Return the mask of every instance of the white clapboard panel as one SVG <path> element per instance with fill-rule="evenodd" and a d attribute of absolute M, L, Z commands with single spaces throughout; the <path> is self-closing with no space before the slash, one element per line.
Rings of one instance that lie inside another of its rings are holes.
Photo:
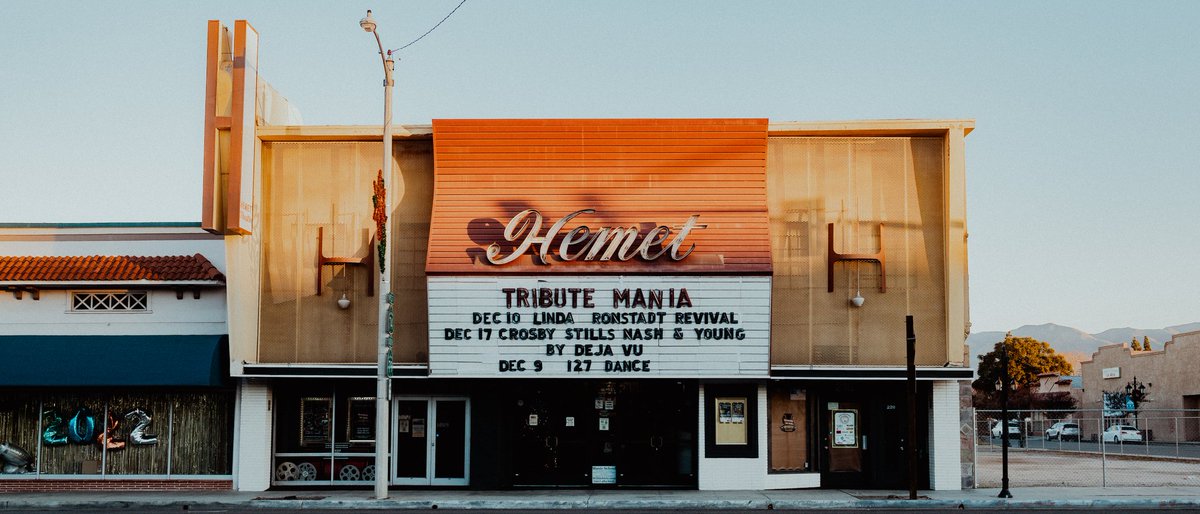
<path fill-rule="evenodd" d="M 431 376 L 475 377 L 682 378 L 767 377 L 769 368 L 770 276 L 558 276 L 480 277 L 428 277 L 429 321 L 429 367 Z"/>

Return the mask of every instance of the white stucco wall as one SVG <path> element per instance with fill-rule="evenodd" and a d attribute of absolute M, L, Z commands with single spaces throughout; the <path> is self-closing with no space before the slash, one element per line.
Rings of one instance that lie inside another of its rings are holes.
<path fill-rule="evenodd" d="M 959 389 L 957 381 L 934 381 L 932 385 L 929 432 L 930 487 L 934 490 L 960 490 L 962 486 L 961 481 L 961 440 L 959 432 Z"/>
<path fill-rule="evenodd" d="M 77 291 L 99 291 L 119 289 L 81 287 L 68 290 L 41 290 L 39 300 L 34 300 L 31 294 L 25 292 L 18 301 L 12 293 L 0 293 L 0 323 L 6 335 L 216 335 L 226 334 L 225 296 L 222 288 L 202 288 L 200 299 L 195 299 L 191 291 L 185 291 L 182 299 L 178 299 L 173 290 L 146 290 L 149 294 L 148 310 L 124 312 L 71 312 L 71 293 Z M 130 291 L 142 290 L 131 286 Z"/>
<path fill-rule="evenodd" d="M 235 416 L 234 474 L 235 478 L 234 489 L 240 491 L 266 491 L 270 486 L 272 475 L 272 391 L 265 383 L 249 379 L 239 380 Z"/>

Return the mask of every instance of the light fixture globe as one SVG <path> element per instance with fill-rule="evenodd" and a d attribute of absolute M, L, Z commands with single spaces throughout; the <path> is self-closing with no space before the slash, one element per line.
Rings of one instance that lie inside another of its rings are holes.
<path fill-rule="evenodd" d="M 344 310 L 349 308 L 351 301 L 344 292 L 340 299 L 336 302 L 339 308 Z"/>
<path fill-rule="evenodd" d="M 865 302 L 865 298 L 861 296 L 861 292 L 856 292 L 856 295 L 849 301 L 856 307 L 862 307 Z"/>
<path fill-rule="evenodd" d="M 368 10 L 366 16 L 360 20 L 360 26 L 364 31 L 373 33 L 376 28 L 376 23 L 372 16 L 371 10 Z"/>

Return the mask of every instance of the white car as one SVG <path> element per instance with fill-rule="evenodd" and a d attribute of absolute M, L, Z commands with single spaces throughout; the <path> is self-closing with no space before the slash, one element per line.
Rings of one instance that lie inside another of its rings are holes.
<path fill-rule="evenodd" d="M 1078 424 L 1074 422 L 1057 422 L 1045 431 L 1045 435 L 1048 440 L 1074 440 L 1078 441 L 1080 437 L 1080 428 Z"/>
<path fill-rule="evenodd" d="M 1105 430 L 1102 434 L 1103 442 L 1143 442 L 1143 437 L 1141 432 L 1133 426 L 1125 425 L 1112 425 Z"/>
<path fill-rule="evenodd" d="M 1007 424 L 1009 437 L 1011 439 L 1021 437 L 1021 428 L 1019 420 L 1009 420 Z M 1001 437 L 1001 423 L 997 422 L 992 428 L 992 436 L 997 438 Z"/>

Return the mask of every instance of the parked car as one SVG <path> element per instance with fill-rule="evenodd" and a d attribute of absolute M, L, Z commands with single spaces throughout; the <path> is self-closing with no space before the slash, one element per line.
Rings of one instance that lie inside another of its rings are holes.
<path fill-rule="evenodd" d="M 1103 441 L 1108 442 L 1143 442 L 1143 437 L 1141 432 L 1135 427 L 1127 425 L 1112 425 L 1105 430 L 1102 434 Z"/>
<path fill-rule="evenodd" d="M 1078 441 L 1080 438 L 1080 428 L 1078 424 L 1074 422 L 1057 422 L 1045 431 L 1045 435 L 1048 440 L 1073 440 Z"/>
<path fill-rule="evenodd" d="M 1009 438 L 1019 438 L 1021 435 L 1021 425 L 1020 421 L 1014 419 L 1007 422 Z M 992 436 L 997 438 L 1001 437 L 1001 422 L 996 422 L 992 429 Z"/>

